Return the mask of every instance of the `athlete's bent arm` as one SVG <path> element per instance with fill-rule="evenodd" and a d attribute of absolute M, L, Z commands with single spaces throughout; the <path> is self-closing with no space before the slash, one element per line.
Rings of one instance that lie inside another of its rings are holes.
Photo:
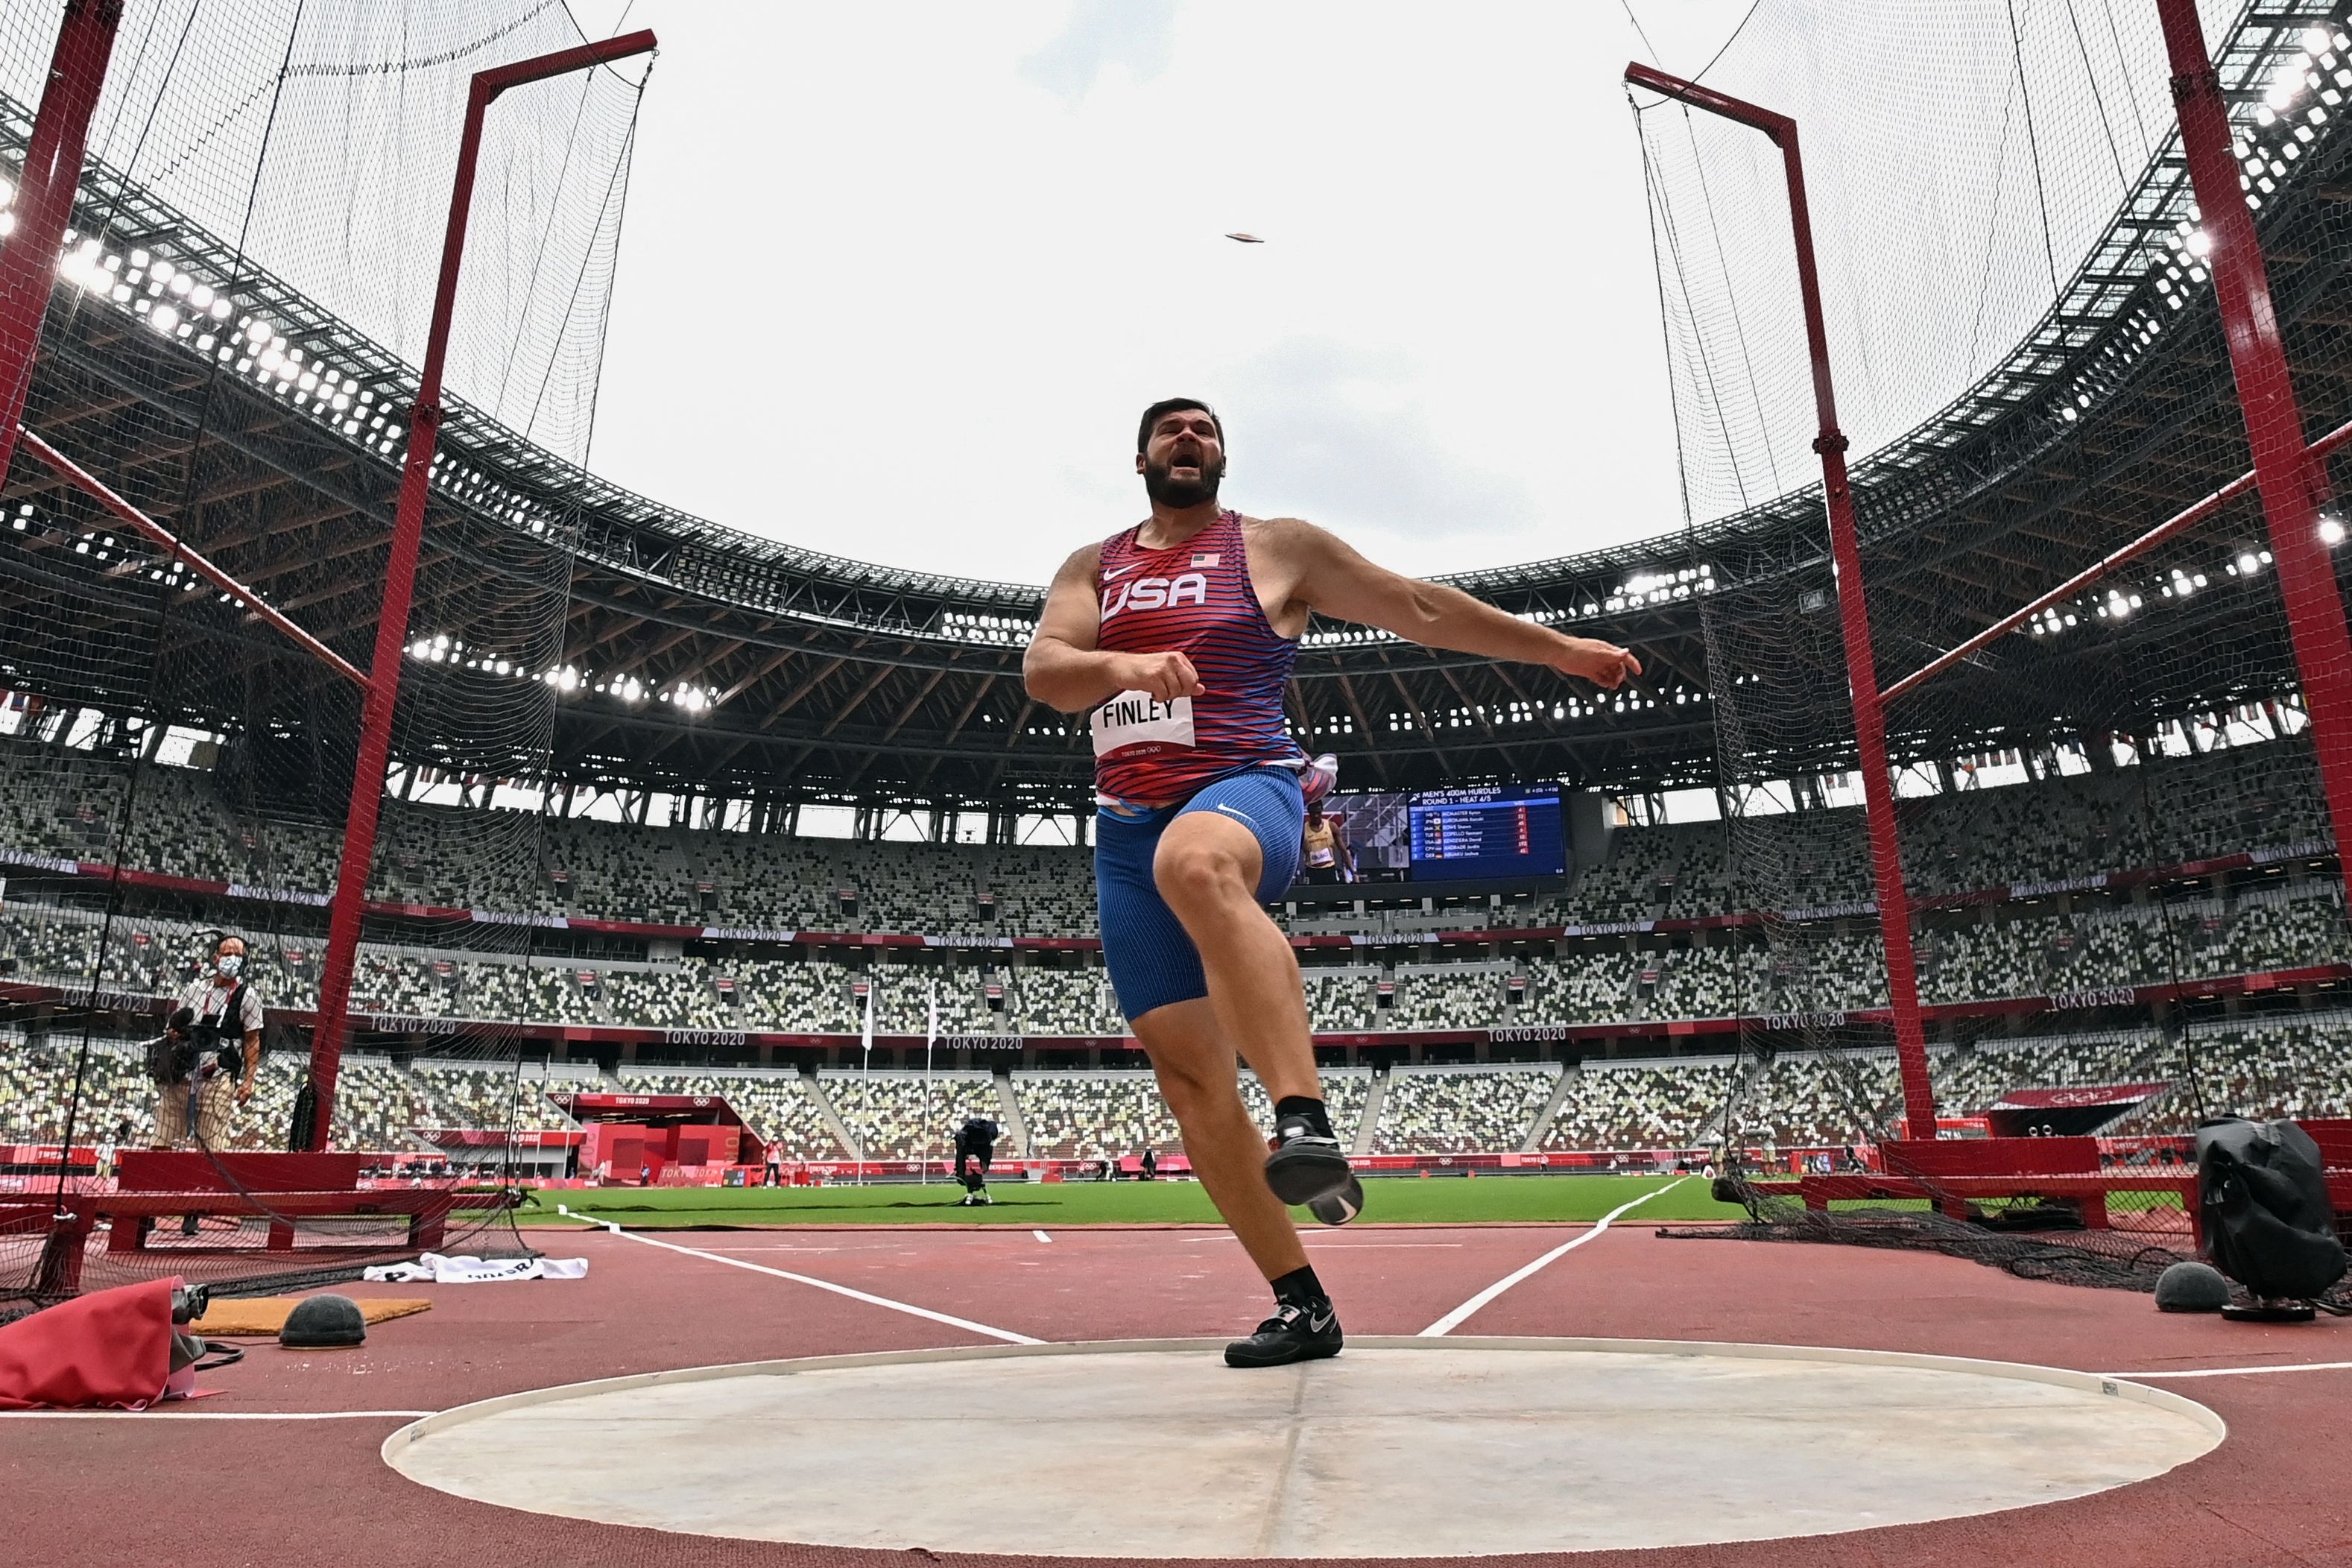
<path fill-rule="evenodd" d="M 1278 524 L 1281 547 L 1296 564 L 1298 600 L 1328 616 L 1375 626 L 1420 645 L 1489 658 L 1540 665 L 1613 689 L 1643 670 L 1639 660 L 1627 649 L 1599 640 L 1568 636 L 1521 619 L 1454 587 L 1410 578 L 1375 564 L 1329 532 L 1295 519 Z"/>
<path fill-rule="evenodd" d="M 1024 684 L 1030 696 L 1064 713 L 1081 712 L 1127 690 L 1144 691 L 1162 702 L 1204 691 L 1191 661 L 1181 653 L 1131 654 L 1100 650 L 1097 646 L 1100 620 L 1095 577 L 1099 563 L 1099 545 L 1088 545 L 1071 555 L 1057 571 L 1024 663 Z"/>

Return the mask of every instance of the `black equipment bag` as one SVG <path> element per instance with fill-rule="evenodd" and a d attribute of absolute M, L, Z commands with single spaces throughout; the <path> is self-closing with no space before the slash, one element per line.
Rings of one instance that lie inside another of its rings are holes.
<path fill-rule="evenodd" d="M 195 1016 L 193 1009 L 183 1006 L 172 1016 L 165 1033 L 146 1042 L 146 1068 L 151 1080 L 160 1087 L 168 1087 L 184 1082 L 194 1075 L 202 1050 L 192 1035 Z"/>
<path fill-rule="evenodd" d="M 2236 1117 L 2201 1122 L 2196 1132 L 2201 1223 L 2211 1262 L 2258 1298 L 2278 1300 L 2313 1300 L 2324 1296 L 2347 1272 L 2347 1252 L 2337 1237 L 2321 1152 L 2307 1131 L 2290 1120 L 2256 1122 Z"/>
<path fill-rule="evenodd" d="M 293 1101 L 288 1136 L 288 1149 L 291 1153 L 309 1151 L 315 1131 L 317 1106 L 317 1094 L 314 1083 L 306 1076 Z"/>

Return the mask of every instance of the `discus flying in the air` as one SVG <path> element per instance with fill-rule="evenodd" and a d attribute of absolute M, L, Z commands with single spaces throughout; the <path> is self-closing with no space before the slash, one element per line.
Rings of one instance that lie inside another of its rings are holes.
<path fill-rule="evenodd" d="M 1228 232 L 1224 237 L 1246 244 L 1261 244 L 1265 243 L 1262 237 L 1244 232 Z"/>

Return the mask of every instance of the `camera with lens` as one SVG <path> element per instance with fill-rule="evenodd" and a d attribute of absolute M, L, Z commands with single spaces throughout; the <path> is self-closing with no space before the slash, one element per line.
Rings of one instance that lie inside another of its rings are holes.
<path fill-rule="evenodd" d="M 183 1030 L 200 1053 L 218 1047 L 219 1025 L 216 1016 L 193 1017 Z"/>
<path fill-rule="evenodd" d="M 179 1083 L 192 1077 L 205 1049 L 198 1036 L 198 1022 L 193 1009 L 184 1005 L 170 1016 L 165 1033 L 147 1042 L 149 1077 L 161 1085 Z M 217 1036 L 216 1024 L 211 1027 Z"/>
<path fill-rule="evenodd" d="M 172 1291 L 172 1321 L 176 1326 L 184 1326 L 205 1315 L 209 1306 L 209 1286 L 201 1284 L 174 1286 Z"/>

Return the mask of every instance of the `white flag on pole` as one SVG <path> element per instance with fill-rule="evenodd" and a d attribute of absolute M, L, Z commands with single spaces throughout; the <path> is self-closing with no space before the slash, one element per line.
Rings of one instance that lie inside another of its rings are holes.
<path fill-rule="evenodd" d="M 866 994 L 861 1045 L 869 1060 L 874 1042 L 875 1004 L 876 984 L 870 981 Z"/>

